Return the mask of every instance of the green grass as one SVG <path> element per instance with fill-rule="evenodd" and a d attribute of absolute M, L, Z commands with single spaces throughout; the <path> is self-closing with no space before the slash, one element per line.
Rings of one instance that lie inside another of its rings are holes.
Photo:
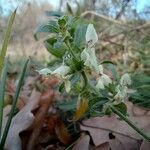
<path fill-rule="evenodd" d="M 6 54 L 7 48 L 9 41 L 12 28 L 12 27 L 16 13 L 17 9 L 15 9 L 15 10 L 12 14 L 10 18 L 5 32 L 4 37 L 4 38 L 1 51 L 0 52 L 0 74 L 1 74 L 3 67 Z"/>
<path fill-rule="evenodd" d="M 27 65 L 29 61 L 28 59 L 26 62 L 25 60 L 24 66 L 21 72 L 18 83 L 15 93 L 13 99 L 12 107 L 10 113 L 8 120 L 5 127 L 4 132 L 2 136 L 2 138 L 0 144 L 0 150 L 3 150 L 4 148 L 5 142 L 7 137 L 11 122 L 15 112 L 16 105 L 19 95 L 21 89 L 24 79 L 27 68 Z M 4 92 L 4 89 L 3 90 Z"/>

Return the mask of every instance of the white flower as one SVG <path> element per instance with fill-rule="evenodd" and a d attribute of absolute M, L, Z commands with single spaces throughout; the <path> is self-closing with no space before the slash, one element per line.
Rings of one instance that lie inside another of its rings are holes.
<path fill-rule="evenodd" d="M 89 24 L 87 28 L 86 35 L 86 42 L 89 46 L 90 48 L 94 46 L 98 40 L 98 37 L 94 27 L 93 24 Z"/>
<path fill-rule="evenodd" d="M 115 88 L 117 89 L 115 89 L 117 93 L 114 97 L 114 98 L 116 101 L 118 103 L 125 100 L 127 98 L 128 94 L 128 90 L 127 85 L 130 85 L 131 83 L 131 79 L 129 75 L 130 74 L 125 73 L 127 74 L 122 75 L 121 79 L 120 80 L 120 84 Z"/>
<path fill-rule="evenodd" d="M 100 77 L 96 86 L 96 88 L 100 89 L 104 89 L 105 86 L 107 86 L 112 83 L 112 80 L 109 78 L 110 77 L 105 74 L 101 74 L 103 75 Z"/>
<path fill-rule="evenodd" d="M 95 69 L 98 73 L 99 71 L 99 69 L 96 56 L 95 53 L 95 49 L 93 48 L 86 48 L 82 51 L 81 56 L 81 60 L 85 61 L 84 62 L 84 65 L 89 67 L 91 69 Z"/>
<path fill-rule="evenodd" d="M 128 73 L 127 73 L 123 75 L 120 80 L 120 84 L 123 86 L 126 86 L 131 84 L 131 79 Z"/>
<path fill-rule="evenodd" d="M 97 59 L 95 54 L 95 50 L 94 46 L 98 40 L 98 37 L 93 25 L 91 24 L 89 24 L 87 28 L 86 35 L 86 41 L 87 47 L 82 51 L 81 56 L 81 60 L 85 61 L 84 62 L 84 65 L 90 68 L 91 69 L 95 69 L 97 73 L 99 73 L 99 69 Z"/>
<path fill-rule="evenodd" d="M 43 68 L 45 69 L 37 70 L 40 75 L 47 75 L 52 73 L 53 72 L 49 69 L 47 68 Z"/>
<path fill-rule="evenodd" d="M 63 65 L 59 67 L 50 74 L 52 74 L 56 75 L 56 76 L 61 78 L 65 78 L 70 71 L 70 67 L 68 66 Z"/>
<path fill-rule="evenodd" d="M 102 79 L 100 77 L 96 86 L 97 89 L 104 89 L 105 87 Z"/>
<path fill-rule="evenodd" d="M 119 85 L 116 87 L 116 91 L 117 93 L 114 98 L 118 101 L 123 101 L 127 96 L 127 87 L 125 86 L 121 86 Z"/>
<path fill-rule="evenodd" d="M 56 69 L 57 70 L 51 71 L 50 69 L 46 68 L 39 71 L 38 70 L 39 74 L 44 75 L 52 74 L 63 80 L 66 91 L 67 92 L 69 92 L 71 89 L 71 82 L 69 80 L 70 75 L 66 75 L 70 72 L 70 67 L 63 65 L 61 65 L 61 66 Z"/>
<path fill-rule="evenodd" d="M 69 80 L 70 75 L 66 75 L 71 71 L 70 68 L 70 67 L 63 65 L 61 66 L 55 70 L 50 74 L 52 74 L 56 75 L 56 76 L 64 81 L 64 85 L 67 93 L 68 92 L 71 90 L 71 82 Z"/>

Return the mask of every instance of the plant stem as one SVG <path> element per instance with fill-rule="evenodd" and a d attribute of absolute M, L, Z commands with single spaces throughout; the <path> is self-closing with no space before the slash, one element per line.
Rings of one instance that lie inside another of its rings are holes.
<path fill-rule="evenodd" d="M 73 51 L 73 50 L 70 45 L 69 41 L 67 41 L 65 42 L 67 46 L 69 49 L 69 50 L 74 58 L 76 59 L 76 57 Z"/>
<path fill-rule="evenodd" d="M 148 141 L 150 142 L 150 136 L 144 133 L 143 130 L 142 130 L 135 125 L 135 123 L 133 123 L 130 119 L 125 116 L 112 105 L 110 105 L 111 110 L 116 114 L 122 119 L 136 131 Z"/>
<path fill-rule="evenodd" d="M 81 72 L 81 73 L 84 80 L 84 85 L 82 89 L 82 91 L 84 91 L 88 83 L 88 80 L 86 75 L 84 71 Z"/>

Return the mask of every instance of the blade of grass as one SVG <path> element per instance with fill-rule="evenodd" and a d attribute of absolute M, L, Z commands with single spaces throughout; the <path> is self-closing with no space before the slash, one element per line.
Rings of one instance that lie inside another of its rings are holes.
<path fill-rule="evenodd" d="M 6 124 L 4 132 L 2 138 L 0 145 L 0 150 L 3 150 L 4 148 L 5 143 L 8 133 L 12 119 L 13 118 L 16 106 L 17 100 L 19 96 L 20 91 L 22 86 L 26 71 L 28 62 L 30 61 L 28 59 L 25 63 L 21 73 L 17 87 L 14 95 L 13 100 L 12 106 L 8 120 Z"/>
<path fill-rule="evenodd" d="M 0 74 L 1 74 L 4 62 L 7 49 L 8 44 L 10 37 L 11 31 L 15 16 L 17 9 L 15 9 L 15 10 L 12 14 L 10 18 L 5 32 L 4 37 L 4 38 L 1 51 L 0 52 Z"/>
<path fill-rule="evenodd" d="M 1 137 L 1 133 L 2 125 L 3 113 L 4 99 L 5 91 L 6 79 L 8 67 L 8 59 L 6 59 L 4 67 L 1 75 L 0 82 L 0 139 Z"/>

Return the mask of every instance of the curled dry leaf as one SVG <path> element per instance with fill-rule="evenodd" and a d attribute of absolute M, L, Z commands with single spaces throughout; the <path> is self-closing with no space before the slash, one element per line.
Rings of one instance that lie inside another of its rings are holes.
<path fill-rule="evenodd" d="M 29 127 L 32 123 L 34 119 L 34 117 L 31 111 L 38 105 L 40 98 L 41 93 L 40 95 L 40 93 L 34 90 L 32 93 L 30 98 L 28 102 L 25 107 L 21 110 L 20 111 L 12 120 L 12 121 L 8 134 L 6 141 L 5 148 L 8 150 L 21 150 L 21 140 L 19 136 L 19 133 Z"/>
<path fill-rule="evenodd" d="M 74 118 L 75 121 L 80 119 L 84 116 L 88 109 L 88 99 L 84 99 L 86 98 L 83 99 L 79 99 L 76 110 Z"/>
<path fill-rule="evenodd" d="M 118 117 L 114 115 L 110 116 L 107 116 L 91 118 L 82 122 L 81 126 L 80 126 L 82 131 L 88 131 L 90 134 L 95 145 L 95 146 L 99 146 L 104 143 L 109 142 L 109 144 L 112 150 L 123 150 L 121 149 L 129 150 L 136 149 L 134 150 L 139 150 L 143 139 L 141 139 L 143 138 L 127 124 L 123 121 L 118 119 Z M 132 121 L 135 122 L 136 122 L 137 125 L 145 130 L 145 132 L 150 133 L 150 115 L 149 115 L 147 110 L 143 111 L 143 109 L 133 105 L 132 103 L 128 102 L 127 104 L 129 116 Z"/>
<path fill-rule="evenodd" d="M 39 135 L 43 126 L 44 120 L 49 108 L 52 104 L 54 96 L 54 92 L 51 90 L 52 91 L 47 91 L 40 96 L 40 100 L 39 107 L 35 115 L 35 117 L 34 121 L 31 126 L 30 126 L 28 130 L 32 130 L 31 134 L 28 137 L 28 142 L 25 149 L 25 146 L 23 146 L 23 149 L 31 150 L 34 149 L 34 148 L 37 143 Z"/>

